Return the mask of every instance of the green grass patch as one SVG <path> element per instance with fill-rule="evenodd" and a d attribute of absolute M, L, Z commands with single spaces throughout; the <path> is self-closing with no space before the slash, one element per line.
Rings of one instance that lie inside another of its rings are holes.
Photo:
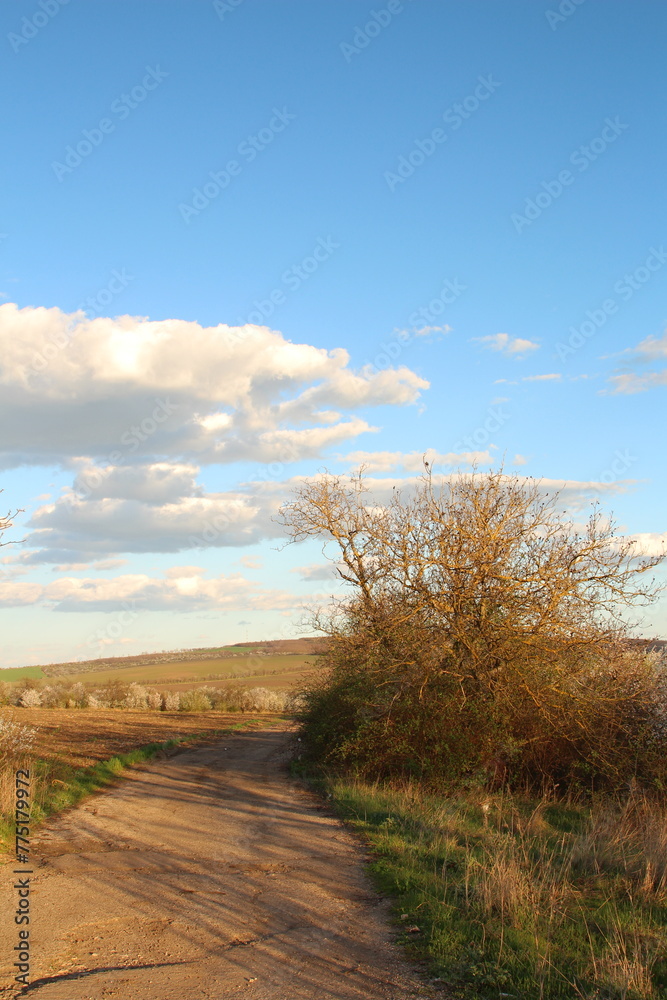
<path fill-rule="evenodd" d="M 499 796 L 449 798 L 427 795 L 414 785 L 399 789 L 334 778 L 326 784 L 338 814 L 364 837 L 376 858 L 369 868 L 378 888 L 396 899 L 394 910 L 400 939 L 414 958 L 427 961 L 434 975 L 446 982 L 453 995 L 467 1000 L 513 998 L 524 1000 L 643 1000 L 667 996 L 667 813 L 663 807 L 637 798 L 623 805 L 603 801 L 591 807 Z"/>
<path fill-rule="evenodd" d="M 48 683 L 64 683 L 68 685 L 81 682 L 92 687 L 102 687 L 106 684 L 115 682 L 128 683 L 134 682 L 148 685 L 196 682 L 208 682 L 213 685 L 224 683 L 228 680 L 242 678 L 253 682 L 248 686 L 258 686 L 257 678 L 266 675 L 273 675 L 278 679 L 283 675 L 297 674 L 308 669 L 314 657 L 300 654 L 251 655 L 252 651 L 238 650 L 240 655 L 198 660 L 186 659 L 146 665 L 141 663 L 103 669 L 86 670 L 48 678 Z"/>
<path fill-rule="evenodd" d="M 45 677 L 41 666 L 26 666 L 28 667 L 8 668 L 0 669 L 0 681 L 12 682 L 28 678 L 37 679 L 41 679 Z"/>

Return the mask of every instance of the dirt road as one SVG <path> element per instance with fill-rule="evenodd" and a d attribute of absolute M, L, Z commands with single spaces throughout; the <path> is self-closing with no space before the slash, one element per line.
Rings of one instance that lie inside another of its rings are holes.
<path fill-rule="evenodd" d="M 432 995 L 403 962 L 387 922 L 387 906 L 374 893 L 364 871 L 364 848 L 333 818 L 317 808 L 319 802 L 286 773 L 288 732 L 274 729 L 233 735 L 213 746 L 193 748 L 132 771 L 129 778 L 50 823 L 33 841 L 38 860 L 33 880 L 31 936 L 31 985 L 24 994 L 36 1000 L 197 1000 L 242 997 L 251 1000 L 401 1000 Z M 10 865 L 3 870 L 0 931 L 2 997 L 13 996 L 11 956 L 17 937 L 12 915 L 16 905 Z"/>

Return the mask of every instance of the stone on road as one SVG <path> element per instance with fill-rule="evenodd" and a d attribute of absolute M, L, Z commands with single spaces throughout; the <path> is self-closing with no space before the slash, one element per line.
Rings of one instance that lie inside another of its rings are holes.
<path fill-rule="evenodd" d="M 19 992 L 37 1000 L 216 1000 L 238 996 L 252 1000 L 392 1000 L 431 995 L 392 942 L 387 905 L 373 891 L 363 867 L 364 848 L 336 819 L 317 808 L 317 800 L 286 772 L 289 732 L 271 729 L 230 736 L 213 746 L 195 747 L 131 771 L 128 778 L 47 824 L 33 840 L 36 862 L 31 901 L 31 986 Z M 11 956 L 18 937 L 12 916 L 16 903 L 11 862 L 6 865 L 2 889 L 2 997 L 17 995 Z"/>

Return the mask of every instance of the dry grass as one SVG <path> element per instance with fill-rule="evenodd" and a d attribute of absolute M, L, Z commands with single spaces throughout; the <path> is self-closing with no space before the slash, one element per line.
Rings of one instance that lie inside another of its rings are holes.
<path fill-rule="evenodd" d="M 420 792 L 414 785 L 395 789 L 342 780 L 330 786 L 339 808 L 368 838 L 378 854 L 374 872 L 382 887 L 400 897 L 399 907 L 422 932 L 409 938 L 410 948 L 431 959 L 440 976 L 453 982 L 461 996 L 497 998 L 502 995 L 539 1000 L 568 997 L 580 1000 L 654 1000 L 667 994 L 667 806 L 634 792 L 624 803 L 601 801 L 592 805 L 525 800 L 498 795 L 445 799 Z"/>

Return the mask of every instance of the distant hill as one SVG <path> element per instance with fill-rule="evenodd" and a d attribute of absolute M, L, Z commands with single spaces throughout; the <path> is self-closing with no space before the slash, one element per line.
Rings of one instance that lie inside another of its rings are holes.
<path fill-rule="evenodd" d="M 226 649 L 234 649 L 241 647 L 245 649 L 251 649 L 256 652 L 264 652 L 273 654 L 284 653 L 311 655 L 321 654 L 327 651 L 327 640 L 315 637 L 290 640 L 274 640 L 263 642 L 254 642 L 238 643 Z"/>
<path fill-rule="evenodd" d="M 661 639 L 627 639 L 628 645 L 643 648 L 648 652 L 657 652 L 664 658 L 667 654 L 667 640 Z"/>
<path fill-rule="evenodd" d="M 221 647 L 211 647 L 175 650 L 121 657 L 108 657 L 84 661 L 75 661 L 0 670 L 0 681 L 10 682 L 25 678 L 59 677 L 87 672 L 97 672 L 160 664 L 242 658 L 247 658 L 249 654 L 260 656 L 294 655 L 315 656 L 326 652 L 327 640 L 320 637 L 245 642 Z M 656 652 L 667 659 L 667 639 L 628 639 L 628 645 L 643 648 L 648 652 Z"/>
<path fill-rule="evenodd" d="M 291 654 L 314 655 L 324 652 L 326 648 L 326 641 L 316 637 L 291 640 L 274 640 L 234 644 L 230 646 L 184 649 L 154 653 L 146 653 L 133 656 L 111 657 L 34 666 L 27 668 L 15 668 L 13 677 L 7 676 L 7 680 L 16 679 L 20 676 L 44 677 L 58 677 L 87 672 L 96 672 L 158 664 L 212 660 L 240 657 L 247 657 L 248 653 L 259 654 Z M 10 671 L 0 671 L 0 681 L 5 674 L 9 675 Z"/>

